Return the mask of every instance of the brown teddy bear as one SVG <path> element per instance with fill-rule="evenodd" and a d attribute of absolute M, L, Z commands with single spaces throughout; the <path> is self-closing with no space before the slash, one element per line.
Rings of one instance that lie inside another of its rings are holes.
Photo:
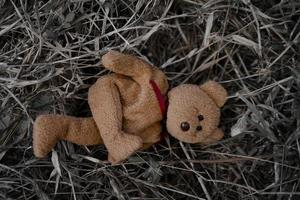
<path fill-rule="evenodd" d="M 166 77 L 163 72 L 144 61 L 136 57 L 124 54 L 115 51 L 111 51 L 102 57 L 102 64 L 108 69 L 115 73 L 104 76 L 98 79 L 96 83 L 92 85 L 88 92 L 88 102 L 93 116 L 89 118 L 78 118 L 69 116 L 57 115 L 42 115 L 37 118 L 34 124 L 33 131 L 33 148 L 35 156 L 40 158 L 46 156 L 59 140 L 66 140 L 81 145 L 93 145 L 104 144 L 109 152 L 108 160 L 113 163 L 118 163 L 126 159 L 137 150 L 147 148 L 160 140 L 162 127 L 161 123 L 166 113 L 167 117 L 166 123 L 168 132 L 176 138 L 184 142 L 191 143 L 210 143 L 218 140 L 223 137 L 223 132 L 218 127 L 220 115 L 220 109 L 224 104 L 226 100 L 227 94 L 226 90 L 219 84 L 213 81 L 209 81 L 200 86 L 196 85 L 186 84 L 181 85 L 172 89 L 168 93 L 168 108 L 165 99 L 168 89 L 168 83 Z"/>

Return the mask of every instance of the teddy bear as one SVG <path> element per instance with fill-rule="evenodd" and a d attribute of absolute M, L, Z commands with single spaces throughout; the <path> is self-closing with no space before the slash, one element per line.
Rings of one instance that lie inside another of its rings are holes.
<path fill-rule="evenodd" d="M 221 85 L 214 81 L 208 81 L 201 85 L 183 84 L 169 90 L 168 82 L 165 74 L 160 70 L 140 58 L 115 51 L 110 51 L 102 57 L 102 63 L 105 68 L 115 73 L 112 73 L 101 77 L 88 89 L 88 103 L 93 117 L 80 118 L 62 115 L 55 115 L 51 114 L 38 116 L 34 123 L 33 130 L 33 150 L 36 157 L 41 158 L 45 157 L 52 149 L 58 141 L 65 140 L 80 145 L 95 145 L 104 144 L 108 152 L 108 160 L 114 164 L 119 163 L 125 160 L 131 155 L 138 150 L 145 149 L 160 141 L 162 129 L 162 122 L 166 117 L 166 127 L 169 134 L 181 141 L 188 143 L 201 143 L 206 144 L 220 140 L 224 135 L 222 130 L 218 128 L 220 117 L 220 108 L 225 104 L 227 96 L 227 92 Z"/>

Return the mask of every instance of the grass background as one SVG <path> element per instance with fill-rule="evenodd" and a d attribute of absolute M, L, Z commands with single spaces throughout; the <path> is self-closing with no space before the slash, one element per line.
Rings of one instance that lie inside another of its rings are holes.
<path fill-rule="evenodd" d="M 299 79 L 299 57 L 300 3 L 296 0 L 213 0 L 208 1 L 194 0 L 111 0 L 73 0 L 51 1 L 0 0 L 0 199 L 268 199 L 298 199 L 300 194 L 299 129 L 300 118 Z M 106 162 L 107 152 L 103 146 L 89 147 L 82 147 L 65 142 L 60 142 L 46 159 L 37 160 L 32 154 L 32 123 L 37 115 L 44 113 L 57 113 L 78 116 L 91 116 L 87 103 L 87 90 L 101 76 L 108 73 L 101 65 L 100 58 L 109 48 L 141 56 L 162 69 L 166 74 L 172 87 L 182 83 L 192 83 L 199 84 L 209 79 L 219 81 L 229 92 L 228 102 L 222 110 L 221 128 L 225 131 L 226 137 L 218 143 L 206 146 L 184 144 L 170 137 L 146 151 L 138 152 L 122 165 L 112 166 Z"/>

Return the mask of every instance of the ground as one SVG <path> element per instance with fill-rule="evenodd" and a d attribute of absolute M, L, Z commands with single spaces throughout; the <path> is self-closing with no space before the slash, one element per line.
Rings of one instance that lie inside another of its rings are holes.
<path fill-rule="evenodd" d="M 50 1 L 0 0 L 0 199 L 229 199 L 298 199 L 300 194 L 300 149 L 299 140 L 300 110 L 299 79 L 300 3 L 296 0 L 165 0 L 161 1 L 127 0 L 76 0 Z M 229 92 L 228 100 L 222 111 L 221 127 L 225 132 L 225 138 L 220 142 L 210 145 L 192 145 L 181 143 L 170 136 L 146 151 L 138 152 L 122 165 L 112 166 L 107 162 L 107 152 L 103 146 L 85 147 L 60 141 L 46 159 L 35 159 L 32 149 L 32 124 L 37 115 L 44 113 L 57 113 L 78 116 L 91 116 L 87 101 L 87 90 L 96 79 L 109 72 L 101 66 L 100 57 L 110 49 L 118 50 L 140 56 L 162 69 L 166 73 L 171 87 L 184 83 L 200 84 L 209 79 L 218 80 Z"/>

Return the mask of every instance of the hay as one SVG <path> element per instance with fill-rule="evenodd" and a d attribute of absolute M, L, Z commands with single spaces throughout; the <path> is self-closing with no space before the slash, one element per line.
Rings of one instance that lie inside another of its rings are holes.
<path fill-rule="evenodd" d="M 0 191 L 0 199 L 196 199 L 296 199 L 300 192 L 299 141 L 300 109 L 299 88 L 300 84 L 299 53 L 300 5 L 297 0 L 286 1 L 272 0 L 261 1 L 190 0 L 140 1 L 118 0 L 109 1 L 101 0 L 36 1 L 12 0 L 1 0 L 0 5 Z M 226 139 L 216 144 L 205 146 L 183 144 L 170 137 L 147 151 L 139 152 L 122 165 L 110 166 L 106 161 L 106 151 L 104 147 L 81 147 L 62 141 L 55 147 L 55 151 L 46 159 L 38 160 L 32 154 L 32 123 L 36 116 L 43 113 L 58 113 L 76 116 L 91 116 L 87 103 L 87 88 L 101 76 L 109 72 L 103 69 L 98 59 L 109 49 L 120 50 L 141 56 L 162 69 L 167 74 L 171 87 L 183 83 L 192 83 L 199 84 L 208 79 L 213 79 L 221 83 L 228 89 L 230 96 L 228 102 L 223 109 L 221 127 L 226 133 Z"/>

